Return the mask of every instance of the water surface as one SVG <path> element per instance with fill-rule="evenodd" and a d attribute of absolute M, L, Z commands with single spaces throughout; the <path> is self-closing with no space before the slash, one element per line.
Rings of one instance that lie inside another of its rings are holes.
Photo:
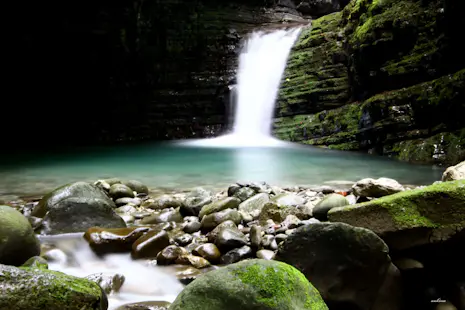
<path fill-rule="evenodd" d="M 236 148 L 200 147 L 166 143 L 113 147 L 105 147 L 75 150 L 59 154 L 44 154 L 40 155 L 28 154 L 22 158 L 3 158 L 0 168 L 0 195 L 30 195 L 41 194 L 63 184 L 80 180 L 95 180 L 108 177 L 115 177 L 140 180 L 152 188 L 173 189 L 188 189 L 199 186 L 215 189 L 222 188 L 235 181 L 264 181 L 270 184 L 279 186 L 298 185 L 320 185 L 326 182 L 337 180 L 354 181 L 367 177 L 388 177 L 396 179 L 401 183 L 418 185 L 429 184 L 440 179 L 443 168 L 409 164 L 391 159 L 372 155 L 331 150 L 288 143 L 280 147 L 250 147 Z"/>

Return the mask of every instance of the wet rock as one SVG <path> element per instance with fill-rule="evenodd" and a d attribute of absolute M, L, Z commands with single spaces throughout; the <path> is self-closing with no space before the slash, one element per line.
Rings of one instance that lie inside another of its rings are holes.
<path fill-rule="evenodd" d="M 257 250 L 256 256 L 257 258 L 262 259 L 268 260 L 272 260 L 274 259 L 276 255 L 274 251 L 263 249 L 258 251 Z"/>
<path fill-rule="evenodd" d="M 233 197 L 229 197 L 216 201 L 204 206 L 201 210 L 199 214 L 199 218 L 201 219 L 205 216 L 214 213 L 225 210 L 226 209 L 235 209 L 239 206 L 240 202 L 239 198 Z"/>
<path fill-rule="evenodd" d="M 175 245 L 171 245 L 166 247 L 160 252 L 159 252 L 156 258 L 157 262 L 157 265 L 167 265 L 174 264 L 179 257 L 185 255 L 189 254 L 188 251 L 181 247 Z"/>
<path fill-rule="evenodd" d="M 349 205 L 349 201 L 343 196 L 338 194 L 331 194 L 327 196 L 316 205 L 313 209 L 313 216 L 317 219 L 321 221 L 325 221 L 329 220 L 327 215 L 328 213 L 331 209 L 344 206 Z"/>
<path fill-rule="evenodd" d="M 262 209 L 260 213 L 258 218 L 261 225 L 264 225 L 269 218 L 276 222 L 283 222 L 288 215 L 294 215 L 298 218 L 302 220 L 309 219 L 312 215 L 312 208 L 304 205 L 294 206 L 279 206 L 274 203 L 266 203 Z"/>
<path fill-rule="evenodd" d="M 170 239 L 168 233 L 163 230 L 161 231 L 157 231 L 153 230 L 155 231 L 150 231 L 145 234 L 134 242 L 132 246 L 132 250 L 131 254 L 134 259 L 149 258 L 156 258 L 159 252 L 161 251 L 170 244 Z"/>
<path fill-rule="evenodd" d="M 116 200 L 120 198 L 126 198 L 124 197 L 134 198 L 135 196 L 133 190 L 127 186 L 123 184 L 114 184 L 112 185 L 111 185 L 109 193 L 110 197 Z"/>
<path fill-rule="evenodd" d="M 149 194 L 149 190 L 148 187 L 141 182 L 136 180 L 130 180 L 123 182 L 123 184 L 131 189 L 131 190 L 136 192 L 137 193 Z"/>
<path fill-rule="evenodd" d="M 463 161 L 457 164 L 458 165 L 448 167 L 445 171 L 442 176 L 442 181 L 452 181 L 465 179 L 465 161 Z"/>
<path fill-rule="evenodd" d="M 269 196 L 268 194 L 264 193 L 260 193 L 248 199 L 241 203 L 238 207 L 239 211 L 246 212 L 252 215 L 253 218 L 257 218 L 265 204 L 270 201 Z"/>
<path fill-rule="evenodd" d="M 178 264 L 185 265 L 190 265 L 198 269 L 200 269 L 208 267 L 211 265 L 209 261 L 202 257 L 196 256 L 189 254 L 178 257 L 176 260 L 177 265 Z"/>
<path fill-rule="evenodd" d="M 283 241 L 287 239 L 288 235 L 281 233 L 279 235 L 278 233 L 275 237 L 275 239 L 278 244 Z"/>
<path fill-rule="evenodd" d="M 36 236 L 30 223 L 27 218 L 23 216 L 20 212 L 8 206 L 0 206 L 0 263 L 10 265 L 19 266 L 26 262 L 29 258 L 40 255 L 40 243 Z"/>
<path fill-rule="evenodd" d="M 240 214 L 242 218 L 242 221 L 246 223 L 252 222 L 254 220 L 253 216 L 249 213 L 244 211 L 239 211 Z"/>
<path fill-rule="evenodd" d="M 210 192 L 202 188 L 197 188 L 189 193 L 186 197 L 180 209 L 180 211 L 183 216 L 187 216 L 191 215 L 194 216 L 198 216 L 200 211 L 202 207 L 212 202 L 212 196 Z"/>
<path fill-rule="evenodd" d="M 108 183 L 111 186 L 115 184 L 121 184 L 121 180 L 118 178 L 108 178 L 101 181 Z"/>
<path fill-rule="evenodd" d="M 253 225 L 250 229 L 250 239 L 252 248 L 257 249 L 260 247 L 262 238 L 262 232 L 261 227 L 257 225 Z"/>
<path fill-rule="evenodd" d="M 34 231 L 40 227 L 42 225 L 43 219 L 37 217 L 31 216 L 27 217 L 27 218 L 32 227 Z"/>
<path fill-rule="evenodd" d="M 140 302 L 123 305 L 115 309 L 118 310 L 168 310 L 171 303 L 164 301 L 143 301 L 145 302 Z"/>
<path fill-rule="evenodd" d="M 232 196 L 236 197 L 237 198 L 242 202 L 252 197 L 256 194 L 256 191 L 253 189 L 249 187 L 241 187 L 243 188 L 239 188 L 237 191 L 236 190 Z M 229 194 L 229 189 L 228 192 Z"/>
<path fill-rule="evenodd" d="M 293 206 L 302 205 L 306 203 L 305 199 L 293 193 L 283 193 L 273 197 L 271 200 L 279 206 Z"/>
<path fill-rule="evenodd" d="M 219 224 L 217 227 L 207 234 L 208 242 L 213 243 L 217 242 L 216 241 L 216 239 L 220 230 L 224 228 L 229 228 L 238 229 L 237 225 L 232 221 L 230 219 Z"/>
<path fill-rule="evenodd" d="M 121 218 L 125 221 L 126 224 L 131 224 L 135 222 L 135 217 L 131 215 L 127 215 L 123 214 L 122 216 L 121 214 Z"/>
<path fill-rule="evenodd" d="M 254 259 L 224 267 L 208 272 L 191 283 L 179 294 L 169 310 L 195 310 L 199 309 L 220 310 L 232 309 L 251 310 L 259 309 L 276 310 L 296 310 L 311 309 L 328 310 L 317 290 L 304 278 L 300 272 L 291 266 L 280 262 Z"/>
<path fill-rule="evenodd" d="M 27 267 L 17 268 L 13 266 L 0 265 L 0 286 L 2 290 L 0 301 L 0 309 L 31 310 L 41 310 L 45 309 L 50 310 L 80 310 L 85 309 L 106 310 L 108 306 L 106 295 L 97 284 L 87 279 L 75 277 L 59 272 L 38 268 L 29 268 Z"/>
<path fill-rule="evenodd" d="M 397 268 L 392 264 L 388 252 L 388 247 L 378 236 L 371 231 L 363 228 L 354 227 L 343 223 L 317 223 L 297 228 L 281 245 L 276 259 L 297 267 L 308 279 L 312 279 L 312 283 L 320 293 L 329 306 L 333 305 L 344 304 L 346 308 L 357 309 L 382 309 L 375 307 L 376 301 L 381 299 L 386 301 L 386 309 L 398 309 L 400 300 L 397 294 L 400 287 Z M 393 288 L 381 290 L 383 283 L 393 282 Z M 387 301 L 383 297 L 388 297 Z"/>
<path fill-rule="evenodd" d="M 192 235 L 185 233 L 183 234 L 181 234 L 174 237 L 174 241 L 177 242 L 175 243 L 181 246 L 184 246 L 192 242 L 193 238 Z"/>
<path fill-rule="evenodd" d="M 130 214 L 138 212 L 134 205 L 130 204 L 132 205 L 127 204 L 129 205 L 124 205 L 115 209 L 115 212 L 119 214 Z"/>
<path fill-rule="evenodd" d="M 125 280 L 125 276 L 118 274 L 114 274 L 96 273 L 98 274 L 93 274 L 86 277 L 85 278 L 89 280 L 98 284 L 103 290 L 107 295 L 119 292 L 119 291 L 123 284 Z"/>
<path fill-rule="evenodd" d="M 187 266 L 177 265 L 178 269 L 180 269 L 180 270 L 176 272 L 176 276 L 181 283 L 185 285 L 187 285 L 193 281 L 198 277 L 201 275 L 211 271 L 214 270 L 218 269 L 218 267 L 214 266 L 207 267 L 202 269 L 198 269 L 190 266 Z"/>
<path fill-rule="evenodd" d="M 222 250 L 226 251 L 235 248 L 240 247 L 248 243 L 247 242 L 245 235 L 235 228 L 224 228 L 219 231 L 215 242 L 216 246 Z"/>
<path fill-rule="evenodd" d="M 213 229 L 221 223 L 230 220 L 236 224 L 236 225 L 240 223 L 242 218 L 238 211 L 234 209 L 227 209 L 222 211 L 210 214 L 203 217 L 201 221 L 202 226 L 202 230 L 208 231 Z"/>
<path fill-rule="evenodd" d="M 465 204 L 465 180 L 442 182 L 422 188 L 413 189 L 359 204 L 332 209 L 328 214 L 329 220 L 335 222 L 343 222 L 355 226 L 368 228 L 384 239 L 390 249 L 401 250 L 417 246 L 443 242 L 464 231 L 465 227 L 465 214 L 462 209 Z"/>
<path fill-rule="evenodd" d="M 167 194 L 154 198 L 156 199 L 150 199 L 144 202 L 143 207 L 149 208 L 151 209 L 160 210 L 169 208 L 173 208 L 175 209 L 181 207 L 182 203 L 182 201 L 178 199 L 171 195 L 165 195 Z"/>
<path fill-rule="evenodd" d="M 385 196 L 394 194 L 405 190 L 403 186 L 393 179 L 387 178 L 371 179 L 373 178 L 365 178 L 355 183 L 352 188 L 353 192 L 356 196 L 371 197 L 377 198 Z"/>
<path fill-rule="evenodd" d="M 179 223 L 183 221 L 183 216 L 182 218 L 180 211 L 179 213 L 179 209 L 169 210 L 165 209 L 159 213 L 156 213 L 146 217 L 142 219 L 140 223 L 144 225 L 145 224 L 155 224 L 169 222 L 177 222 Z"/>
<path fill-rule="evenodd" d="M 94 185 L 103 190 L 106 192 L 109 192 L 111 185 L 107 182 L 104 180 L 99 180 L 95 182 L 94 181 Z"/>
<path fill-rule="evenodd" d="M 86 231 L 89 227 L 116 228 L 126 227 L 124 220 L 114 212 L 115 206 L 113 201 L 109 198 L 105 192 L 93 185 L 85 182 L 76 182 L 59 188 L 44 196 L 33 210 L 33 216 L 44 217 L 42 228 L 42 233 L 47 234 L 56 234 Z"/>
<path fill-rule="evenodd" d="M 192 252 L 194 255 L 198 255 L 204 258 L 210 262 L 213 263 L 217 263 L 220 261 L 221 253 L 216 245 L 212 243 L 206 243 L 196 247 Z"/>
<path fill-rule="evenodd" d="M 270 248 L 270 247 L 272 243 L 275 239 L 276 238 L 272 235 L 265 235 L 264 237 L 263 235 L 261 246 L 264 248 Z"/>
<path fill-rule="evenodd" d="M 130 252 L 132 248 L 132 244 L 151 228 L 147 227 L 134 227 L 110 229 L 106 228 L 95 227 L 88 229 L 84 235 L 84 239 L 87 241 L 92 249 L 96 254 L 101 255 L 112 253 Z"/>
<path fill-rule="evenodd" d="M 148 211 L 137 211 L 130 214 L 136 219 L 143 219 L 153 215 L 154 214 Z M 151 224 L 155 224 L 157 223 L 153 223 Z"/>
<path fill-rule="evenodd" d="M 141 199 L 139 198 L 134 198 L 124 197 L 122 198 L 116 199 L 115 202 L 116 206 L 118 207 L 126 205 L 140 206 L 141 204 Z"/>
<path fill-rule="evenodd" d="M 234 196 L 235 193 L 240 189 L 241 189 L 241 186 L 237 184 L 233 184 L 229 186 L 227 190 L 227 195 L 230 197 Z"/>
<path fill-rule="evenodd" d="M 316 192 L 319 192 L 325 194 L 329 194 L 334 193 L 334 189 L 330 186 L 326 185 L 324 185 L 322 186 L 313 187 L 309 190 Z"/>
<path fill-rule="evenodd" d="M 193 216 L 189 216 L 184 218 L 183 229 L 184 232 L 189 233 L 194 233 L 200 230 L 201 228 L 201 224 L 198 218 L 198 217 Z"/>
<path fill-rule="evenodd" d="M 251 248 L 249 246 L 245 245 L 241 247 L 231 250 L 223 255 L 220 260 L 221 264 L 232 264 L 248 258 L 250 258 L 253 256 L 253 252 Z"/>

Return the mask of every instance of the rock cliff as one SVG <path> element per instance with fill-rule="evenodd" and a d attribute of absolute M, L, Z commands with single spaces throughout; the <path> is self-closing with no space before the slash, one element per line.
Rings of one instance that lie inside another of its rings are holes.
<path fill-rule="evenodd" d="M 413 0 L 353 0 L 340 12 L 327 15 L 313 21 L 313 27 L 303 31 L 290 56 L 283 79 L 277 106 L 277 117 L 275 123 L 275 134 L 281 139 L 345 150 L 360 150 L 394 156 L 413 162 L 448 164 L 457 163 L 465 158 L 465 124 L 462 119 L 465 114 L 465 60 L 460 42 L 461 32 L 465 25 L 465 20 L 461 17 L 465 9 L 463 2 L 452 0 L 417 1 Z"/>
<path fill-rule="evenodd" d="M 234 75 L 241 38 L 253 28 L 303 20 L 292 1 L 282 2 L 259 0 L 250 1 L 238 0 L 221 3 L 209 0 L 184 1 L 178 0 L 160 1 L 152 0 L 94 2 L 68 1 L 57 6 L 30 1 L 10 4 L 12 12 L 21 12 L 21 22 L 17 24 L 4 61 L 6 88 L 3 98 L 8 98 L 8 114 L 14 117 L 4 117 L 4 128 L 15 129 L 2 131 L 1 140 L 8 145 L 29 147 L 90 143 L 99 143 L 147 139 L 156 140 L 209 136 L 221 132 L 225 119 L 225 106 L 229 97 L 227 86 Z"/>

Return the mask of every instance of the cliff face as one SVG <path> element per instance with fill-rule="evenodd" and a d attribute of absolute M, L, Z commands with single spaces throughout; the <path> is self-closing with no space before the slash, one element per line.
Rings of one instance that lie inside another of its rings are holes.
<path fill-rule="evenodd" d="M 217 1 L 145 0 L 130 1 L 124 0 L 98 2 L 67 1 L 60 4 L 31 2 L 11 3 L 11 12 L 21 12 L 21 22 L 15 23 L 16 27 L 4 58 L 5 86 L 9 117 L 5 117 L 3 126 L 14 130 L 2 130 L 2 141 L 11 146 L 37 147 L 42 146 L 123 141 L 149 139 L 156 140 L 211 136 L 222 132 L 229 95 L 227 86 L 233 77 L 241 38 L 252 29 L 270 24 L 302 19 L 293 8 L 294 4 L 262 0 L 247 1 L 237 0 L 220 5 Z"/>
<path fill-rule="evenodd" d="M 354 0 L 341 12 L 328 15 L 314 21 L 314 27 L 303 32 L 290 57 L 280 92 L 275 125 L 275 134 L 282 139 L 346 150 L 361 150 L 399 157 L 405 161 L 454 164 L 465 158 L 465 124 L 462 119 L 465 114 L 465 60 L 460 37 L 465 25 L 461 15 L 464 10 L 464 3 L 456 0 L 404 1 L 384 0 Z"/>

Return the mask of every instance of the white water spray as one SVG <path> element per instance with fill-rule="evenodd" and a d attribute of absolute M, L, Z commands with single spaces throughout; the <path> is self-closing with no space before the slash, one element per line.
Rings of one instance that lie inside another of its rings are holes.
<path fill-rule="evenodd" d="M 284 71 L 290 51 L 300 33 L 301 28 L 294 28 L 287 30 L 280 30 L 272 32 L 255 32 L 248 38 L 239 58 L 239 67 L 237 77 L 238 82 L 236 86 L 237 96 L 236 108 L 232 133 L 217 138 L 196 140 L 187 142 L 188 145 L 203 146 L 233 147 L 250 146 L 277 146 L 285 143 L 272 137 L 271 133 L 274 110 L 282 75 Z"/>

